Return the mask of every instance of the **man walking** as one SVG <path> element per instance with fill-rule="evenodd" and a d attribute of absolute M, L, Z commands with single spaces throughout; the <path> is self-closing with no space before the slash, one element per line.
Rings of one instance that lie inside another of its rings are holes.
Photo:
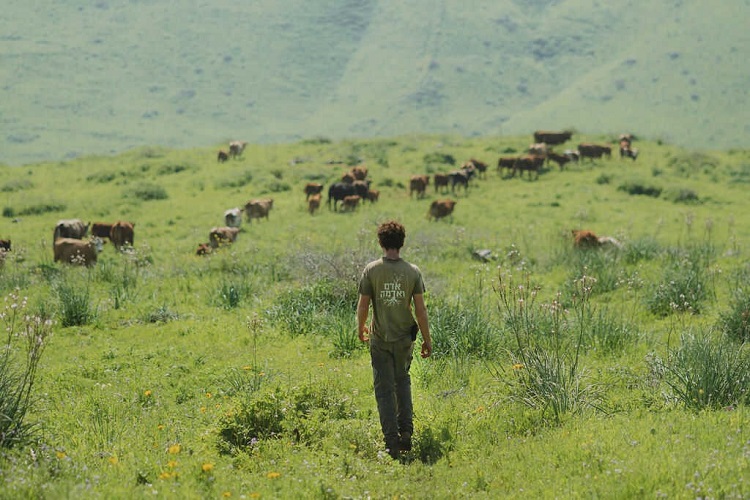
<path fill-rule="evenodd" d="M 411 450 L 411 438 L 413 431 L 413 415 L 410 377 L 409 372 L 417 330 L 422 334 L 421 356 L 426 359 L 433 352 L 427 313 L 423 295 L 425 286 L 419 268 L 400 258 L 400 251 L 405 239 L 405 227 L 396 221 L 386 221 L 378 227 L 377 236 L 385 256 L 368 264 L 363 271 L 359 284 L 359 299 L 357 309 L 358 333 L 360 341 L 369 342 L 374 382 L 374 390 L 386 449 L 391 457 L 398 458 L 399 452 Z M 373 311 L 371 330 L 366 324 L 371 303 Z"/>

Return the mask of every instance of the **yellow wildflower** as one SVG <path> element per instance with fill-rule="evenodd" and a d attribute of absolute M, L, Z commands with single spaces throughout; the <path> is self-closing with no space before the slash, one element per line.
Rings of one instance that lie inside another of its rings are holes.
<path fill-rule="evenodd" d="M 250 494 L 249 497 L 255 499 L 260 498 L 261 494 L 258 492 L 254 492 Z"/>
<path fill-rule="evenodd" d="M 515 370 L 519 370 L 525 367 L 524 366 L 524 365 L 520 363 L 517 363 L 513 365 L 513 369 Z"/>
<path fill-rule="evenodd" d="M 144 396 L 146 397 L 150 397 L 152 395 L 152 391 L 151 390 L 148 390 L 144 391 Z"/>
<path fill-rule="evenodd" d="M 168 467 L 171 468 L 175 468 L 178 464 L 178 462 L 174 460 L 170 460 L 167 464 Z"/>
<path fill-rule="evenodd" d="M 115 456 L 110 456 L 108 459 L 109 463 L 113 465 L 117 465 L 119 461 L 119 459 Z"/>
<path fill-rule="evenodd" d="M 65 458 L 66 457 L 66 453 L 62 451 L 57 451 L 56 454 L 57 459 L 61 460 Z"/>
<path fill-rule="evenodd" d="M 214 464 L 212 463 L 203 463 L 201 469 L 202 471 L 207 473 L 213 471 L 214 468 Z"/>
<path fill-rule="evenodd" d="M 242 367 L 243 370 L 248 371 L 252 369 L 253 368 L 249 365 L 246 365 Z"/>
<path fill-rule="evenodd" d="M 158 430 L 163 430 L 165 428 L 164 425 L 160 424 L 157 427 Z"/>
<path fill-rule="evenodd" d="M 181 449 L 181 445 L 177 443 L 172 445 L 168 448 L 168 453 L 171 454 L 176 454 L 180 453 Z"/>
<path fill-rule="evenodd" d="M 222 494 L 222 495 L 224 498 L 228 498 L 231 497 L 231 492 L 229 491 L 224 491 Z"/>
<path fill-rule="evenodd" d="M 280 477 L 282 475 L 278 472 L 270 472 L 267 474 L 267 478 L 272 479 L 276 479 Z"/>
<path fill-rule="evenodd" d="M 207 392 L 206 395 L 207 398 L 211 398 L 212 397 L 212 393 L 211 392 Z"/>

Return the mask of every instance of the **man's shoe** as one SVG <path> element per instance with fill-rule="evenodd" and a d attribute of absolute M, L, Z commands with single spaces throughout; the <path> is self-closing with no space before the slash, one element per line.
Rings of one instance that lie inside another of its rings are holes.
<path fill-rule="evenodd" d="M 386 442 L 386 450 L 389 455 L 394 459 L 398 459 L 399 457 L 400 446 L 398 440 L 390 440 Z"/>
<path fill-rule="evenodd" d="M 406 432 L 401 434 L 399 441 L 399 449 L 403 451 L 411 451 L 412 447 L 411 434 Z"/>

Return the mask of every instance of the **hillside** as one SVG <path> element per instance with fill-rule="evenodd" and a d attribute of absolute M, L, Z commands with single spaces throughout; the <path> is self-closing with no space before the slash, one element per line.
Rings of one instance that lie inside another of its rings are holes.
<path fill-rule="evenodd" d="M 634 132 L 644 138 L 659 139 L 696 149 L 742 148 L 750 123 L 740 104 L 747 101 L 748 85 L 744 63 L 750 54 L 745 25 L 750 13 L 750 1 L 721 3 L 628 1 L 615 4 L 577 0 L 411 1 L 337 0 L 333 2 L 218 0 L 209 4 L 195 0 L 172 4 L 155 0 L 133 0 L 127 3 L 41 0 L 31 9 L 21 0 L 10 0 L 0 21 L 0 77 L 4 83 L 0 89 L 0 163 L 12 165 L 92 154 L 109 154 L 148 144 L 178 147 L 204 146 L 235 137 L 262 144 L 322 136 L 334 138 L 390 136 L 414 133 L 450 133 L 468 136 L 521 135 L 539 128 L 572 128 L 587 134 Z"/>

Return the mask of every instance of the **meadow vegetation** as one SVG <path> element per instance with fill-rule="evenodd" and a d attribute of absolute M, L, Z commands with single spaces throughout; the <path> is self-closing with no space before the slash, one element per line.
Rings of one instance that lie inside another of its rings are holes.
<path fill-rule="evenodd" d="M 694 152 L 662 142 L 638 140 L 638 161 L 608 159 L 545 169 L 537 180 L 499 175 L 493 167 L 499 156 L 524 150 L 529 137 L 460 137 L 443 135 L 348 141 L 318 138 L 285 144 L 249 145 L 240 158 L 217 164 L 216 147 L 185 150 L 143 148 L 112 157 L 92 157 L 0 169 L 0 238 L 13 240 L 0 268 L 4 343 L 0 358 L 0 496 L 6 498 L 409 498 L 750 497 L 750 351 L 750 309 L 746 181 L 750 151 Z M 403 256 L 423 269 L 434 342 L 434 357 L 413 360 L 415 432 L 413 450 L 395 462 L 383 451 L 367 351 L 355 335 L 356 282 L 365 263 L 380 255 L 375 233 L 378 222 L 398 218 L 408 229 Z M 72 267 L 53 262 L 51 238 L 56 220 L 75 217 L 90 221 L 134 221 L 135 245 L 120 254 L 107 244 L 95 267 Z M 302 189 L 306 182 L 332 183 L 350 166 L 364 163 L 381 199 L 344 214 L 323 207 L 310 216 Z M 245 222 L 236 242 L 207 256 L 194 255 L 212 227 L 223 225 L 223 211 L 261 196 L 275 199 L 269 218 Z M 424 200 L 408 196 L 409 175 L 447 172 L 473 156 L 491 165 L 486 179 L 475 179 L 468 191 L 436 195 L 431 184 Z M 571 229 L 588 229 L 620 239 L 623 248 L 573 249 Z M 458 200 L 453 216 L 428 222 L 428 205 L 439 196 Z M 574 141 L 610 141 L 608 136 L 579 136 Z"/>

